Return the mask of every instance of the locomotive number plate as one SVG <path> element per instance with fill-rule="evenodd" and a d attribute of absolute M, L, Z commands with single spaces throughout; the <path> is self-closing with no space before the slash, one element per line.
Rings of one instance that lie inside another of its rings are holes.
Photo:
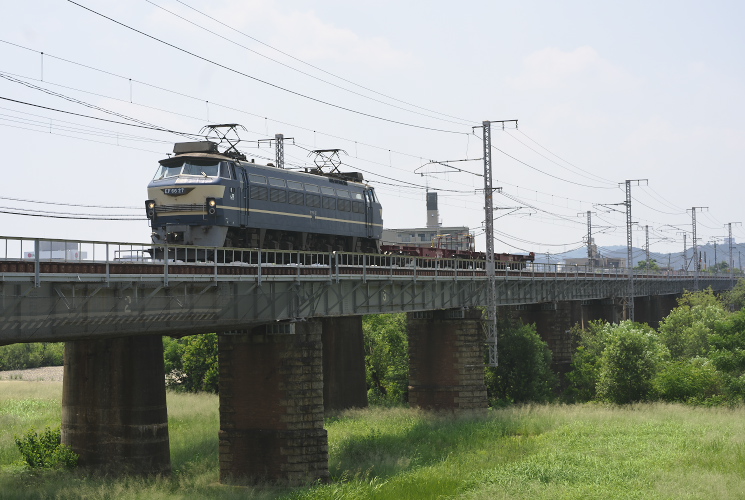
<path fill-rule="evenodd" d="M 172 196 L 179 196 L 184 195 L 190 192 L 193 188 L 177 187 L 179 188 L 165 188 L 162 190 L 164 194 Z"/>

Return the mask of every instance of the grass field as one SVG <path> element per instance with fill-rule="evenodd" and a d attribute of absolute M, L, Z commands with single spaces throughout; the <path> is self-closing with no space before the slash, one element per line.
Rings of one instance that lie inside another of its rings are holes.
<path fill-rule="evenodd" d="M 217 397 L 210 395 L 169 394 L 168 401 L 173 473 L 170 478 L 98 478 L 77 472 L 51 471 L 32 473 L 21 468 L 13 438 L 31 428 L 41 430 L 47 425 L 55 427 L 60 423 L 61 383 L 2 381 L 0 387 L 0 499 L 79 498 L 94 499 L 257 498 L 327 499 L 484 498 L 595 498 L 726 499 L 745 498 L 745 409 L 717 409 L 655 404 L 620 407 L 593 405 L 562 406 L 558 405 L 516 407 L 453 417 L 400 408 L 349 411 L 327 419 L 332 484 L 298 488 L 224 486 L 218 483 L 217 439 L 218 423 Z"/>

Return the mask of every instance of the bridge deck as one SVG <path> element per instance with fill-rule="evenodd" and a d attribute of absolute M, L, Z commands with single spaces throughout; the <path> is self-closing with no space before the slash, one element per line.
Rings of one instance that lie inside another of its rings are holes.
<path fill-rule="evenodd" d="M 245 329 L 258 324 L 315 317 L 473 307 L 485 305 L 487 280 L 484 261 L 350 254 L 219 249 L 159 248 L 144 244 L 42 240 L 24 240 L 9 252 L 18 239 L 5 239 L 5 254 L 0 253 L 0 343 L 51 341 L 144 334 L 176 335 Z M 627 297 L 629 278 L 624 269 L 592 269 L 579 266 L 563 267 L 530 263 L 522 269 L 503 268 L 497 271 L 498 306 L 570 300 L 595 300 Z M 729 275 L 695 275 L 684 272 L 652 272 L 634 275 L 635 296 L 677 294 L 693 289 L 697 280 L 700 288 L 729 289 L 734 281 Z M 201 257 L 203 262 L 186 262 L 175 257 Z M 158 251 L 170 259 L 153 260 Z M 64 246 L 61 257 L 55 245 Z"/>

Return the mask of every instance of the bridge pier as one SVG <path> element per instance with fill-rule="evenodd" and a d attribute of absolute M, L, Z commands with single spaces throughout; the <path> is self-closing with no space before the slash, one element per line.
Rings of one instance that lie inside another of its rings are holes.
<path fill-rule="evenodd" d="M 337 411 L 351 408 L 368 407 L 363 330 L 362 325 L 362 316 L 347 316 L 345 317 L 330 317 L 321 319 L 322 329 L 323 363 L 323 399 L 325 411 Z"/>
<path fill-rule="evenodd" d="M 660 321 L 670 313 L 677 305 L 677 297 L 680 295 L 672 294 L 668 295 L 642 296 L 634 298 L 634 311 L 635 321 L 649 324 L 653 328 L 658 328 Z"/>
<path fill-rule="evenodd" d="M 484 335 L 481 322 L 481 311 L 475 308 L 462 310 L 458 309 L 438 310 L 407 314 L 409 341 L 409 402 L 411 406 L 425 409 L 444 410 L 481 409 L 487 407 L 487 397 L 484 376 Z"/>
<path fill-rule="evenodd" d="M 63 443 L 69 446 L 80 456 L 79 465 L 111 473 L 166 474 L 171 471 L 162 338 L 158 336 L 136 336 L 101 340 L 85 340 L 69 341 L 65 343 L 61 434 Z"/>
<path fill-rule="evenodd" d="M 311 320 L 297 323 L 277 323 L 239 332 L 219 334 L 220 464 L 220 480 L 252 483 L 265 482 L 279 482 L 297 485 L 329 479 L 327 434 L 324 428 L 321 322 Z"/>

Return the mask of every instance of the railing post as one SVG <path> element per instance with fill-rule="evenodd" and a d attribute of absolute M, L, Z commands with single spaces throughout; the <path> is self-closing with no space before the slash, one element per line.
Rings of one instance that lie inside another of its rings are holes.
<path fill-rule="evenodd" d="M 110 265 L 109 248 L 109 244 L 107 241 L 106 246 L 106 261 L 105 265 L 106 281 L 107 286 L 111 285 L 110 284 Z M 95 244 L 94 247 L 95 249 Z"/>
<path fill-rule="evenodd" d="M 217 264 L 218 260 L 218 248 L 216 247 L 215 246 L 213 256 L 214 278 L 215 282 L 217 282 L 218 276 L 218 268 Z M 205 262 L 206 260 L 206 254 L 205 256 Z M 206 247 L 205 249 L 205 254 L 206 252 Z"/>
<path fill-rule="evenodd" d="M 35 273 L 34 286 L 38 288 L 40 285 L 40 259 L 39 255 L 40 251 L 40 247 L 39 240 L 35 238 L 34 243 L 34 249 L 35 269 Z"/>
<path fill-rule="evenodd" d="M 367 254 L 363 254 L 363 283 L 366 283 L 367 279 L 366 270 L 367 272 Z"/>
<path fill-rule="evenodd" d="M 168 273 L 168 249 L 167 240 L 166 243 L 164 247 L 164 286 L 167 287 L 169 286 Z"/>
<path fill-rule="evenodd" d="M 257 284 L 260 286 L 262 283 L 262 252 L 260 247 L 258 250 L 258 257 L 257 278 Z"/>

